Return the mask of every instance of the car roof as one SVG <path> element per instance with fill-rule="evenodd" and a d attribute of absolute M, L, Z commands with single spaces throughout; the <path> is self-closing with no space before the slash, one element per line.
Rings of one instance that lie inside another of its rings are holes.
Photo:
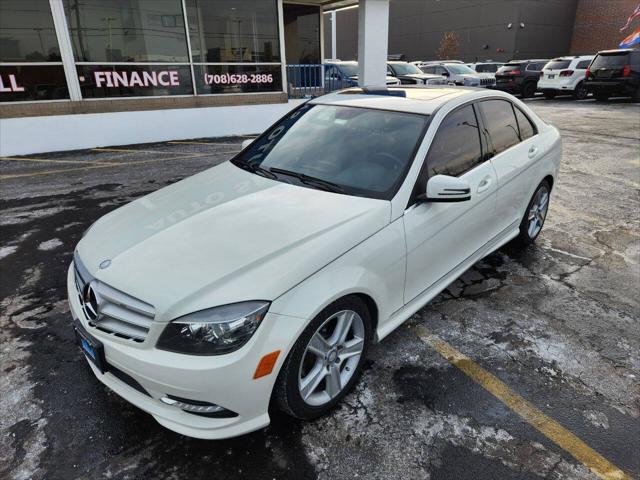
<path fill-rule="evenodd" d="M 611 54 L 626 53 L 630 53 L 637 49 L 612 49 L 610 50 L 603 50 L 598 52 L 598 54 Z"/>
<path fill-rule="evenodd" d="M 397 111 L 430 115 L 440 107 L 450 101 L 466 97 L 470 100 L 479 99 L 485 97 L 501 97 L 510 98 L 510 95 L 500 91 L 458 86 L 446 86 L 415 86 L 377 87 L 362 88 L 358 87 L 350 88 L 318 97 L 308 102 L 312 104 L 336 105 Z"/>

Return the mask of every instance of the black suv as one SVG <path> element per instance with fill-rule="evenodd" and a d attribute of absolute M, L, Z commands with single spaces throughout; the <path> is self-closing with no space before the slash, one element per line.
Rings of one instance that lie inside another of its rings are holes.
<path fill-rule="evenodd" d="M 534 96 L 537 90 L 537 83 L 540 77 L 540 73 L 548 60 L 540 59 L 532 59 L 530 60 L 512 60 L 502 66 L 496 73 L 496 84 L 493 88 L 515 94 L 519 94 L 524 98 L 528 98 Z"/>
<path fill-rule="evenodd" d="M 586 72 L 585 86 L 588 92 L 593 93 L 597 101 L 605 101 L 611 96 L 630 96 L 636 101 L 640 101 L 640 50 L 632 49 L 622 49 L 618 50 L 612 50 L 600 51 L 592 61 Z"/>

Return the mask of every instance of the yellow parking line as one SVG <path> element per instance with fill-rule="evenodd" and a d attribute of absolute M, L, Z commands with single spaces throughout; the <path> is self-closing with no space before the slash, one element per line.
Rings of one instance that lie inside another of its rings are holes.
<path fill-rule="evenodd" d="M 106 162 L 93 162 L 89 165 L 82 167 L 42 171 L 25 173 L 0 175 L 0 180 L 4 180 L 36 176 L 49 175 L 61 173 L 74 172 L 102 168 L 127 166 L 151 163 L 164 162 L 174 160 L 178 160 L 196 158 L 210 156 L 210 154 L 200 153 L 194 154 L 181 155 L 172 157 L 158 158 L 137 161 L 115 162 L 108 163 Z"/>
<path fill-rule="evenodd" d="M 631 477 L 590 447 L 579 438 L 515 392 L 495 376 L 484 369 L 436 335 L 431 333 L 421 324 L 416 327 L 420 339 L 435 350 L 453 365 L 459 369 L 486 390 L 497 398 L 531 425 L 553 442 L 587 467 L 596 475 L 604 480 L 631 480 Z"/>
<path fill-rule="evenodd" d="M 57 164 L 55 163 L 72 164 L 86 164 L 103 163 L 101 162 L 95 162 L 76 160 L 49 159 L 44 158 L 40 158 L 20 157 L 19 158 L 13 157 L 0 157 L 0 160 L 7 161 L 12 161 L 34 163 L 50 163 Z"/>

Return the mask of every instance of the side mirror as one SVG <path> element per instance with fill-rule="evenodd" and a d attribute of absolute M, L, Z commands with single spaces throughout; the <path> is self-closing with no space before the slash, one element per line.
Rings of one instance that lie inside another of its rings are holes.
<path fill-rule="evenodd" d="M 425 194 L 420 195 L 419 199 L 430 202 L 456 202 L 467 201 L 471 199 L 471 190 L 468 182 L 459 178 L 445 175 L 435 175 L 428 180 Z"/>
<path fill-rule="evenodd" d="M 450 76 L 449 72 L 444 72 L 443 71 L 442 76 L 447 77 L 448 77 Z"/>
<path fill-rule="evenodd" d="M 251 139 L 246 139 L 242 142 L 241 147 L 242 151 L 243 150 L 248 147 L 252 142 L 253 144 L 254 139 L 253 138 Z"/>

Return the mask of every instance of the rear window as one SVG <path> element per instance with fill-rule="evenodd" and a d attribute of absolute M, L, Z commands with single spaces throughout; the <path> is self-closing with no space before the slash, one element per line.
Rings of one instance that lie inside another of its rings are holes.
<path fill-rule="evenodd" d="M 484 72 L 494 73 L 496 72 L 499 66 L 500 65 L 494 64 L 478 64 L 480 65 L 476 65 L 476 71 L 480 73 L 486 73 Z"/>
<path fill-rule="evenodd" d="M 592 66 L 593 69 L 598 68 L 620 68 L 627 64 L 629 59 L 629 52 L 619 52 L 621 53 L 607 54 L 598 54 L 594 60 Z"/>
<path fill-rule="evenodd" d="M 547 65 L 543 69 L 550 70 L 559 70 L 568 68 L 571 62 L 570 60 L 553 60 L 546 64 Z"/>
<path fill-rule="evenodd" d="M 505 65 L 501 67 L 498 71 L 499 73 L 512 71 L 517 70 L 521 70 L 523 65 L 519 64 L 505 64 Z"/>

